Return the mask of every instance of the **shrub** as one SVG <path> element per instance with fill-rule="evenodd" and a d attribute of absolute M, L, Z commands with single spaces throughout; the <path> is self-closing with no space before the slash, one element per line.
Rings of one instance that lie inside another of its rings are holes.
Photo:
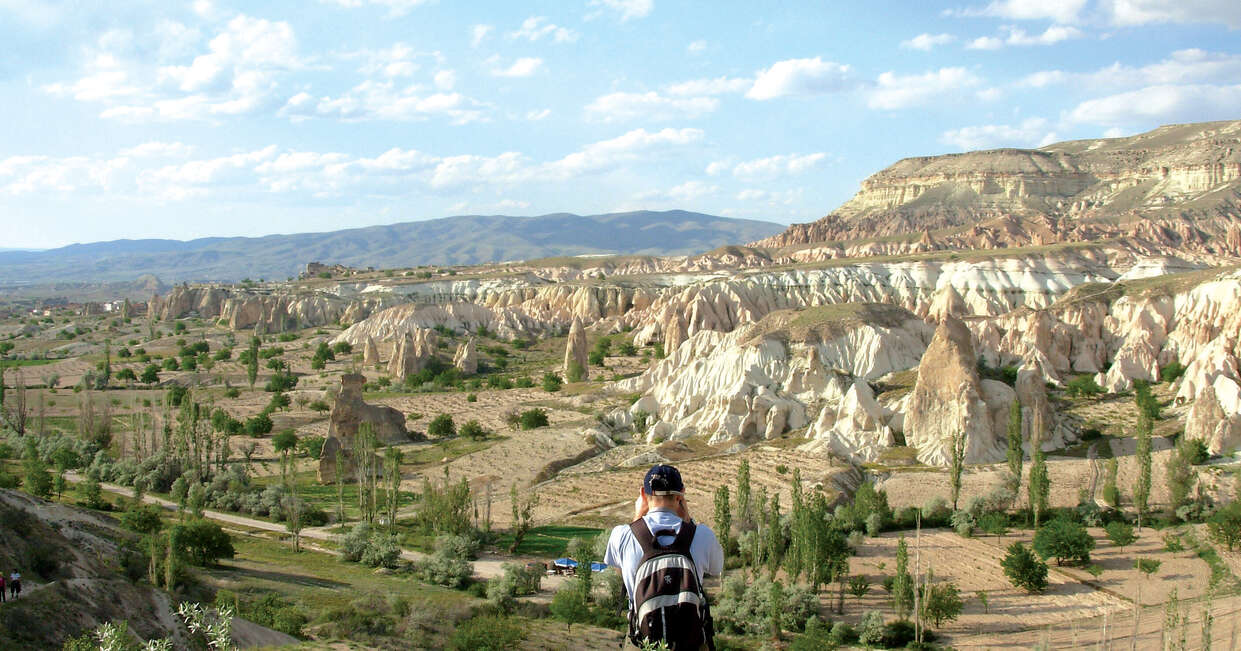
<path fill-rule="evenodd" d="M 198 520 L 174 527 L 174 538 L 178 540 L 182 550 L 185 554 L 194 564 L 202 566 L 213 564 L 220 559 L 233 557 L 235 553 L 230 537 L 224 532 L 218 524 L 205 520 Z"/>
<path fill-rule="evenodd" d="M 270 417 L 266 414 L 260 413 L 250 418 L 245 421 L 245 432 L 251 436 L 255 437 L 270 433 L 273 428 L 273 423 Z"/>
<path fill-rule="evenodd" d="M 520 413 L 519 420 L 519 425 L 521 430 L 527 430 L 549 426 L 549 421 L 547 411 L 541 408 L 533 408 Z"/>
<path fill-rule="evenodd" d="M 469 393 L 466 398 L 467 402 L 473 403 L 477 402 L 478 398 L 476 394 L 474 393 Z"/>
<path fill-rule="evenodd" d="M 439 554 L 434 554 L 418 564 L 415 569 L 415 575 L 424 582 L 451 588 L 460 588 L 467 582 L 472 575 L 472 566 L 467 560 L 449 557 Z"/>
<path fill-rule="evenodd" d="M 1241 501 L 1234 501 L 1220 508 L 1207 519 L 1208 534 L 1212 540 L 1227 547 L 1231 552 L 1241 541 Z"/>
<path fill-rule="evenodd" d="M 570 382 L 580 382 L 584 380 L 586 376 L 585 371 L 579 362 L 574 360 L 570 362 L 566 372 L 566 379 Z M 592 364 L 599 365 L 600 363 L 591 362 Z"/>
<path fill-rule="evenodd" d="M 1083 374 L 1075 377 L 1066 383 L 1066 393 L 1071 396 L 1090 397 L 1101 395 L 1104 391 L 1102 387 L 1098 385 L 1093 376 L 1088 374 Z"/>
<path fill-rule="evenodd" d="M 1193 439 L 1184 442 L 1185 447 L 1184 451 L 1185 457 L 1189 464 L 1194 465 L 1200 465 L 1206 462 L 1210 456 L 1206 443 L 1200 439 Z"/>
<path fill-rule="evenodd" d="M 478 616 L 459 623 L 449 642 L 449 648 L 453 651 L 505 651 L 518 647 L 520 642 L 525 638 L 525 631 L 517 620 L 503 616 Z"/>
<path fill-rule="evenodd" d="M 126 528 L 141 534 L 153 533 L 162 528 L 161 509 L 157 506 L 149 504 L 136 505 L 123 512 L 120 519 L 122 525 Z"/>
<path fill-rule="evenodd" d="M 559 375 L 549 371 L 543 375 L 541 385 L 544 391 L 551 393 L 558 392 L 561 388 L 563 381 Z"/>
<path fill-rule="evenodd" d="M 1003 571 L 1013 585 L 1032 593 L 1042 592 L 1047 586 L 1047 565 L 1020 542 L 1015 542 L 1010 545 L 1002 563 Z"/>
<path fill-rule="evenodd" d="M 1106 535 L 1113 544 L 1122 549 L 1131 544 L 1137 539 L 1133 527 L 1125 522 L 1119 521 L 1115 521 L 1108 524 L 1104 527 Z"/>
<path fill-rule="evenodd" d="M 371 536 L 369 543 L 361 555 L 360 562 L 370 567 L 378 567 L 393 568 L 397 567 L 400 557 L 401 550 L 396 535 L 374 532 Z"/>
<path fill-rule="evenodd" d="M 858 638 L 858 642 L 866 646 L 875 646 L 882 643 L 883 634 L 885 626 L 883 616 L 879 611 L 871 610 L 864 614 L 859 626 Z"/>
<path fill-rule="evenodd" d="M 1036 552 L 1044 559 L 1055 558 L 1058 566 L 1066 562 L 1083 564 L 1089 564 L 1091 550 L 1095 548 L 1095 541 L 1081 524 L 1059 516 L 1037 530 L 1032 544 Z"/>
<path fill-rule="evenodd" d="M 428 424 L 427 431 L 428 435 L 443 438 L 450 438 L 456 435 L 456 427 L 451 415 L 442 413 L 437 416 Z"/>
<path fill-rule="evenodd" d="M 476 420 L 473 419 L 464 423 L 460 429 L 461 435 L 472 440 L 483 440 L 487 438 L 490 433 Z"/>
<path fill-rule="evenodd" d="M 341 551 L 342 559 L 351 562 L 360 562 L 370 545 L 371 532 L 369 524 L 359 523 L 352 528 L 341 540 Z"/>

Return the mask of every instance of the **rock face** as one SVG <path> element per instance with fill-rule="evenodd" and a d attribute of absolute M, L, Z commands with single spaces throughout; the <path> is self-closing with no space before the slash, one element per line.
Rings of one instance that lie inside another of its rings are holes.
<path fill-rule="evenodd" d="M 570 328 L 562 367 L 562 372 L 565 378 L 569 378 L 571 365 L 575 363 L 579 366 L 582 372 L 582 379 L 586 379 L 588 375 L 588 357 L 587 340 L 584 328 L 580 319 L 575 317 Z"/>
<path fill-rule="evenodd" d="M 417 328 L 411 331 L 407 331 L 398 341 L 388 368 L 389 375 L 395 380 L 403 381 L 410 376 L 419 373 L 433 356 L 437 339 L 434 331 Z"/>
<path fill-rule="evenodd" d="M 477 373 L 478 367 L 478 358 L 474 338 L 470 339 L 459 345 L 454 357 L 453 364 L 458 369 L 465 375 L 472 375 Z"/>
<path fill-rule="evenodd" d="M 950 315 L 940 323 L 920 363 L 918 376 L 909 400 L 903 424 L 906 442 L 917 450 L 918 460 L 931 465 L 948 465 L 952 458 L 954 438 L 963 434 L 966 439 L 965 454 L 967 463 L 981 463 L 1001 460 L 1005 454 L 1001 436 L 1007 411 L 1015 396 L 1013 390 L 1003 383 L 980 379 L 970 331 L 960 319 Z"/>
<path fill-rule="evenodd" d="M 757 242 L 756 246 L 779 247 L 811 243 L 906 235 L 905 252 L 913 252 L 920 236 L 937 229 L 954 229 L 945 235 L 937 235 L 935 245 L 956 248 L 994 248 L 1127 237 L 1185 250 L 1227 255 L 1230 245 L 1226 236 L 1236 215 L 1235 196 L 1241 186 L 1241 121 L 1165 126 L 1134 137 L 1057 143 L 1036 150 L 1004 149 L 904 159 L 864 180 L 859 193 L 828 216 L 809 224 L 794 224 L 782 234 Z"/>
<path fill-rule="evenodd" d="M 374 340 L 372 337 L 367 337 L 365 341 L 364 350 L 364 357 L 363 361 L 367 366 L 381 364 L 379 352 Z"/>
<path fill-rule="evenodd" d="M 913 314 L 896 306 L 850 304 L 775 313 L 727 334 L 706 329 L 692 335 L 680 346 L 642 375 L 612 384 L 617 391 L 642 394 L 626 414 L 613 414 L 614 419 L 627 423 L 638 410 L 650 415 L 648 430 L 674 440 L 697 436 L 708 437 L 711 443 L 759 441 L 812 425 L 810 436 L 853 438 L 844 456 L 864 456 L 889 444 L 892 436 L 885 420 L 891 415 L 877 408 L 865 381 L 915 366 L 931 337 L 931 329 Z M 867 414 L 842 414 L 840 405 L 851 401 L 872 410 Z"/>
<path fill-rule="evenodd" d="M 345 475 L 350 476 L 360 427 L 364 423 L 369 423 L 379 444 L 386 445 L 408 442 L 412 437 L 405 427 L 405 416 L 399 411 L 390 407 L 365 403 L 361 397 L 366 378 L 360 374 L 346 374 L 341 377 L 341 386 L 330 414 L 328 434 L 320 460 L 319 476 L 322 483 L 334 483 L 336 471 L 336 452 L 341 451 L 346 464 Z"/>
<path fill-rule="evenodd" d="M 1202 388 L 1186 416 L 1185 436 L 1190 439 L 1203 440 L 1211 454 L 1230 453 L 1241 446 L 1241 386 L 1230 377 L 1218 376 L 1213 384 Z"/>

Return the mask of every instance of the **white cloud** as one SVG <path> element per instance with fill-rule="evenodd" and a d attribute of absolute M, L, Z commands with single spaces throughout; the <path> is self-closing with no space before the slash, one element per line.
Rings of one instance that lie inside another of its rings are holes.
<path fill-rule="evenodd" d="M 1086 0 L 996 0 L 985 6 L 946 12 L 952 14 L 971 16 L 990 16 L 1018 20 L 1052 20 L 1059 23 L 1073 23 L 1077 21 L 1086 4 Z"/>
<path fill-rule="evenodd" d="M 546 108 L 539 110 L 530 110 L 525 114 L 525 118 L 530 121 L 539 121 L 551 116 L 551 110 Z"/>
<path fill-rule="evenodd" d="M 929 51 L 938 46 L 949 44 L 955 41 L 956 37 L 950 34 L 944 33 L 937 34 L 923 33 L 911 39 L 901 42 L 901 47 L 907 49 L 912 49 L 925 51 Z"/>
<path fill-rule="evenodd" d="M 496 67 L 491 70 L 491 75 L 499 77 L 519 78 L 530 77 L 539 71 L 543 64 L 542 58 L 528 57 L 524 57 L 516 60 L 509 67 Z"/>
<path fill-rule="evenodd" d="M 612 10 L 618 14 L 622 22 L 637 18 L 642 18 L 650 14 L 654 6 L 653 0 L 590 0 L 589 5 Z"/>
<path fill-rule="evenodd" d="M 734 163 L 730 161 L 714 161 L 705 168 L 708 175 L 716 176 L 730 171 L 734 177 L 747 181 L 770 180 L 798 175 L 821 165 L 829 157 L 824 151 L 807 154 L 787 154 L 755 159 Z"/>
<path fill-rule="evenodd" d="M 477 48 L 488 36 L 494 29 L 494 26 L 486 24 L 477 24 L 472 27 L 471 32 L 471 47 Z"/>
<path fill-rule="evenodd" d="M 649 132 L 644 129 L 639 128 L 612 139 L 597 142 L 587 146 L 580 151 L 546 165 L 545 170 L 549 175 L 559 178 L 566 178 L 610 168 L 624 161 L 634 159 L 638 153 L 667 148 L 684 146 L 701 141 L 704 134 L 700 129 L 686 128 L 678 129 L 666 128 L 656 132 Z"/>
<path fill-rule="evenodd" d="M 1136 67 L 1116 63 L 1092 72 L 1080 73 L 1071 73 L 1058 70 L 1040 71 L 1029 75 L 1017 82 L 1017 86 L 1038 88 L 1071 83 L 1083 88 L 1131 88 L 1158 85 L 1173 85 L 1185 83 L 1229 83 L 1241 79 L 1241 54 L 1213 53 L 1198 49 L 1187 49 L 1173 52 L 1168 58 L 1152 64 Z"/>
<path fill-rule="evenodd" d="M 456 73 L 452 70 L 439 70 L 434 76 L 434 82 L 437 89 L 444 90 L 450 90 L 456 85 Z"/>
<path fill-rule="evenodd" d="M 509 38 L 518 39 L 523 39 L 534 42 L 546 37 L 557 43 L 571 43 L 578 40 L 579 34 L 573 30 L 550 23 L 546 17 L 533 16 L 524 20 L 520 28 L 509 33 Z"/>
<path fill-rule="evenodd" d="M 321 1 L 337 5 L 348 8 L 356 8 L 370 5 L 384 7 L 388 9 L 390 15 L 397 16 L 403 15 L 415 8 L 431 1 L 432 0 L 321 0 Z"/>
<path fill-rule="evenodd" d="M 1011 26 L 1006 26 L 1000 29 L 1007 32 L 1007 36 L 1001 38 L 988 36 L 975 39 L 966 46 L 968 49 L 995 50 L 1007 45 L 1012 46 L 1027 46 L 1052 45 L 1066 40 L 1080 38 L 1085 35 L 1078 29 L 1070 26 L 1052 25 L 1040 34 L 1031 34 L 1022 29 Z"/>
<path fill-rule="evenodd" d="M 144 158 L 181 158 L 188 157 L 193 151 L 193 147 L 180 142 L 171 142 L 151 141 L 133 147 L 122 149 L 118 154 L 123 157 Z"/>
<path fill-rule="evenodd" d="M 684 118 L 695 118 L 714 111 L 718 106 L 718 100 L 710 97 L 667 97 L 652 91 L 644 93 L 617 92 L 599 97 L 585 107 L 587 119 L 606 123 L 639 120 L 663 121 Z"/>
<path fill-rule="evenodd" d="M 1069 77 L 1068 73 L 1057 70 L 1050 70 L 1048 71 L 1041 71 L 1030 74 L 1018 81 L 1016 85 L 1020 87 L 1043 88 L 1062 83 Z"/>
<path fill-rule="evenodd" d="M 1068 112 L 1067 119 L 1072 122 L 1110 126 L 1125 125 L 1147 125 L 1152 123 L 1191 122 L 1230 119 L 1236 119 L 1236 107 L 1241 105 L 1241 85 L 1217 85 L 1191 84 L 1187 85 L 1158 85 L 1084 101 Z"/>
<path fill-rule="evenodd" d="M 666 92 L 671 95 L 678 96 L 709 96 L 744 92 L 754 84 L 754 80 L 747 78 L 732 78 L 723 76 L 712 79 L 698 79 L 672 84 L 666 87 Z"/>
<path fill-rule="evenodd" d="M 431 54 L 417 52 L 413 47 L 405 43 L 398 42 L 389 47 L 376 50 L 367 50 L 345 54 L 345 58 L 360 58 L 363 62 L 358 71 L 370 76 L 377 76 L 388 78 L 409 77 L 414 75 L 421 67 L 416 59 L 436 56 Z"/>
<path fill-rule="evenodd" d="M 340 119 L 346 121 L 388 120 L 395 121 L 421 121 L 436 117 L 445 117 L 455 124 L 465 124 L 485 119 L 486 106 L 459 93 L 442 91 L 430 92 L 418 85 L 399 86 L 393 81 L 368 80 L 357 85 L 342 95 L 316 98 L 305 92 L 292 96 L 280 110 L 280 114 L 295 120 L 315 117 Z"/>
<path fill-rule="evenodd" d="M 706 51 L 708 44 L 705 40 L 694 40 L 686 46 L 686 51 L 691 54 L 700 54 Z"/>
<path fill-rule="evenodd" d="M 848 89 L 853 86 L 850 66 L 828 61 L 823 61 L 819 56 L 812 59 L 791 59 L 777 62 L 770 67 L 759 72 L 752 86 L 746 94 L 750 99 L 767 100 L 785 96 L 835 92 Z"/>
<path fill-rule="evenodd" d="M 719 186 L 696 180 L 691 180 L 664 190 L 651 191 L 640 193 L 637 197 L 640 201 L 649 202 L 655 201 L 683 203 L 691 202 L 706 196 L 714 195 L 720 191 Z"/>
<path fill-rule="evenodd" d="M 1120 25 L 1140 25 L 1156 23 L 1221 23 L 1232 29 L 1241 29 L 1241 3 L 1231 0 L 1104 0 L 1101 4 L 1109 15 L 1113 23 Z"/>
<path fill-rule="evenodd" d="M 966 89 L 979 85 L 981 80 L 966 69 L 958 67 L 947 67 L 919 75 L 898 75 L 892 72 L 886 72 L 879 75 L 876 87 L 870 91 L 868 106 L 877 109 L 892 110 L 910 107 L 952 95 Z"/>
<path fill-rule="evenodd" d="M 991 149 L 1001 147 L 1034 147 L 1054 142 L 1057 138 L 1048 121 L 1042 118 L 1029 118 L 1016 125 L 981 125 L 965 127 L 944 132 L 940 138 L 941 142 L 966 150 Z"/>

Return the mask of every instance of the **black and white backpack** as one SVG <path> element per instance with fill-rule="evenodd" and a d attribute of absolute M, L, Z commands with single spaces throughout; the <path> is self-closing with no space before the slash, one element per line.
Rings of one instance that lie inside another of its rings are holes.
<path fill-rule="evenodd" d="M 652 533 L 643 518 L 630 523 L 630 528 L 644 552 L 636 573 L 629 617 L 629 639 L 640 648 L 644 642 L 665 642 L 672 651 L 695 651 L 705 645 L 714 650 L 713 627 L 706 595 L 702 588 L 690 550 L 696 529 L 694 523 L 687 521 L 682 523 L 679 533 L 669 530 Z M 666 547 L 658 544 L 658 535 L 675 535 L 675 540 Z"/>

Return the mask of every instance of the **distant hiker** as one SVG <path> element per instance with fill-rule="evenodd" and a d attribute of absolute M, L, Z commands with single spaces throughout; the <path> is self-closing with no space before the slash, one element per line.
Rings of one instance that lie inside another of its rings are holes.
<path fill-rule="evenodd" d="M 21 591 L 21 575 L 15 570 L 13 570 L 8 583 L 10 591 L 10 595 L 13 600 L 17 599 Z"/>
<path fill-rule="evenodd" d="M 0 573 L 0 603 L 5 602 L 6 598 L 5 580 L 1 571 Z"/>
<path fill-rule="evenodd" d="M 719 576 L 723 571 L 724 553 L 712 529 L 692 522 L 684 495 L 684 485 L 679 471 L 671 465 L 656 465 L 647 472 L 635 506 L 635 520 L 629 524 L 617 526 L 612 530 L 604 559 L 606 565 L 620 569 L 629 599 L 629 640 L 640 648 L 644 641 L 665 641 L 673 651 L 688 651 L 703 648 L 714 649 L 712 620 L 702 582 L 704 575 Z"/>

